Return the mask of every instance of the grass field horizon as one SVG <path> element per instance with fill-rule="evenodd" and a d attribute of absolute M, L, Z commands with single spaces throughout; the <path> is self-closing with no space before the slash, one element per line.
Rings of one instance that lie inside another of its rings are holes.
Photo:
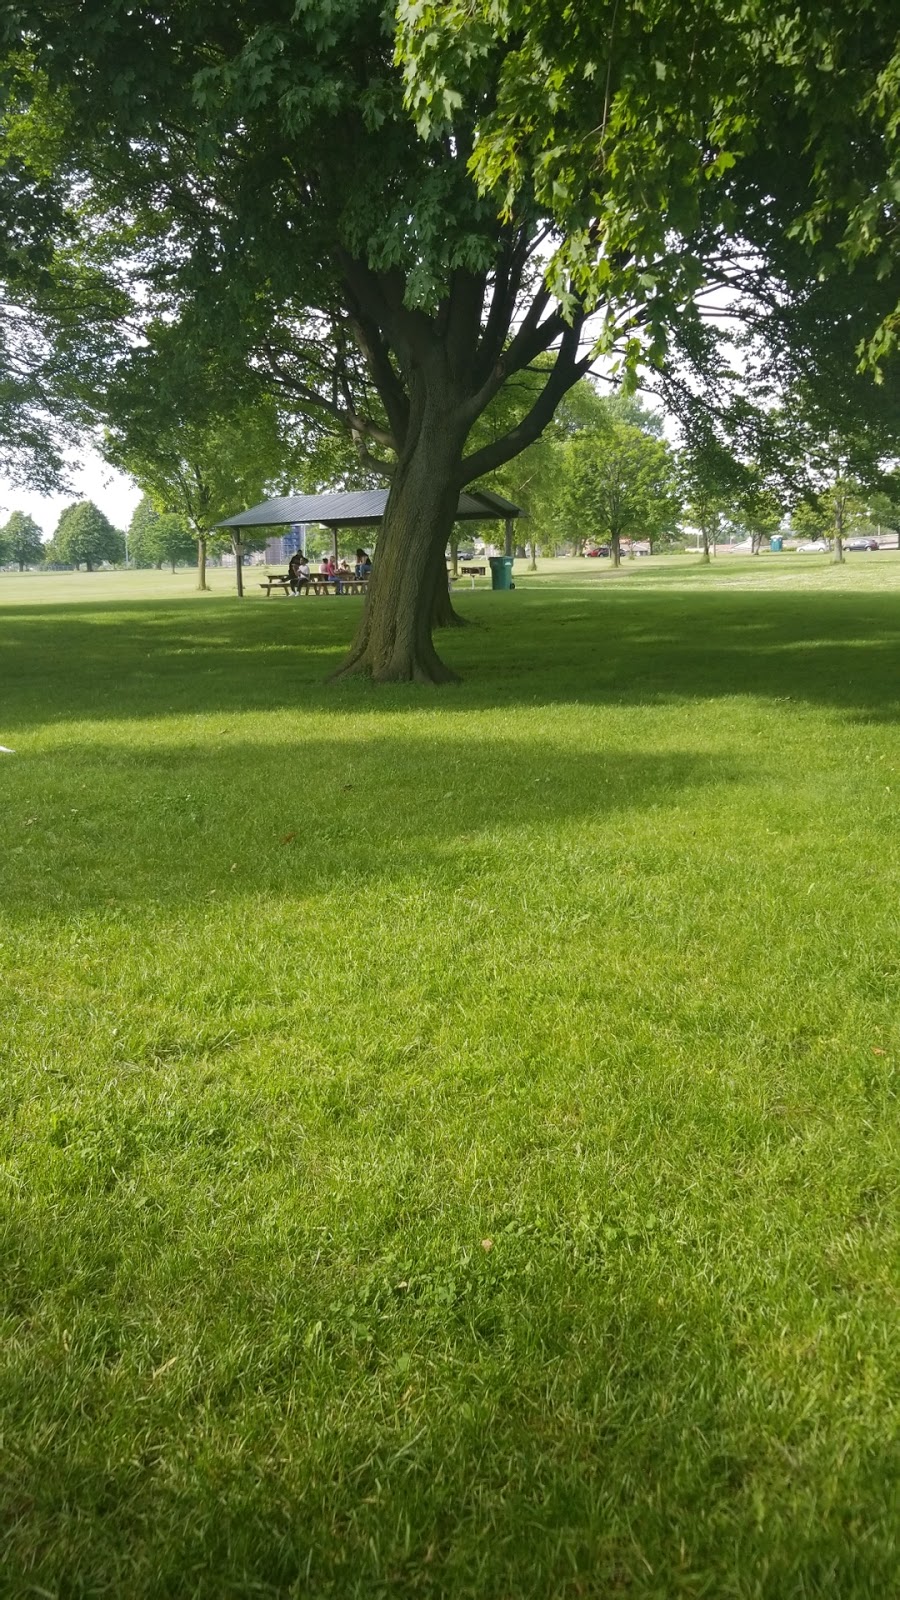
<path fill-rule="evenodd" d="M 597 574 L 594 562 L 516 565 L 516 593 L 458 592 L 471 626 L 439 641 L 464 681 L 445 690 L 322 683 L 349 644 L 360 600 L 232 598 L 226 570 L 198 597 L 189 574 L 0 574 L 0 745 L 4 839 L 0 917 L 0 1262 L 4 1371 L 0 1420 L 0 1592 L 58 1600 L 280 1597 L 592 1597 L 882 1600 L 897 1584 L 896 1089 L 900 984 L 896 804 L 900 786 L 900 556 L 884 552 L 835 567 L 818 557 L 655 558 Z"/>

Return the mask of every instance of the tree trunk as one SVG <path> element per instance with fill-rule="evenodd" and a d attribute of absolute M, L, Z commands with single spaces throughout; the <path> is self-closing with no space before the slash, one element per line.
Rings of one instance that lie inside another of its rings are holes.
<path fill-rule="evenodd" d="M 534 572 L 538 571 L 537 561 L 536 544 L 533 538 L 530 543 L 530 561 L 528 570 Z"/>
<path fill-rule="evenodd" d="M 834 546 L 832 558 L 833 563 L 840 564 L 844 562 L 843 545 L 842 537 L 840 533 L 835 533 Z"/>
<path fill-rule="evenodd" d="M 458 551 L 459 539 L 454 530 L 450 540 L 451 574 L 455 580 L 458 576 Z"/>
<path fill-rule="evenodd" d="M 457 508 L 464 437 L 452 427 L 451 396 L 436 394 L 433 387 L 418 418 L 411 422 L 409 437 L 393 476 L 361 623 L 347 659 L 333 676 L 367 675 L 377 682 L 401 681 L 427 683 L 455 682 L 456 676 L 438 657 L 431 638 L 437 610 L 447 622 L 454 615 L 447 588 L 445 554 Z"/>
<path fill-rule="evenodd" d="M 710 559 L 709 534 L 706 527 L 701 528 L 702 543 L 701 564 L 710 564 Z"/>
<path fill-rule="evenodd" d="M 23 573 L 25 570 L 25 564 L 24 560 L 20 560 L 18 565 L 20 573 Z"/>
<path fill-rule="evenodd" d="M 620 542 L 618 534 L 613 534 L 610 541 L 611 554 L 614 568 L 619 568 L 621 564 L 621 557 Z"/>
<path fill-rule="evenodd" d="M 85 568 L 87 573 L 91 573 L 93 569 L 92 562 L 88 559 L 85 564 Z"/>
<path fill-rule="evenodd" d="M 207 543 L 205 535 L 200 535 L 197 539 L 198 558 L 197 563 L 197 589 L 201 591 L 208 591 L 208 586 L 206 580 Z"/>
<path fill-rule="evenodd" d="M 456 628 L 468 626 L 468 620 L 455 611 L 452 602 L 452 594 L 447 574 L 445 557 L 442 551 L 436 565 L 434 597 L 432 611 L 432 629 L 443 628 Z"/>

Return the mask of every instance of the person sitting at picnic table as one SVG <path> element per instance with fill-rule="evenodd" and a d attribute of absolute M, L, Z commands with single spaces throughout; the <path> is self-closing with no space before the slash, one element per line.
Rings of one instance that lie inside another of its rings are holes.
<path fill-rule="evenodd" d="M 302 551 L 297 551 L 290 559 L 288 567 L 288 577 L 290 590 L 295 594 L 299 594 L 301 588 L 308 590 L 310 574 L 309 564 L 305 555 Z"/>
<path fill-rule="evenodd" d="M 367 579 L 371 571 L 371 561 L 367 552 L 363 548 L 358 548 L 356 552 L 356 559 L 355 574 L 358 579 Z"/>

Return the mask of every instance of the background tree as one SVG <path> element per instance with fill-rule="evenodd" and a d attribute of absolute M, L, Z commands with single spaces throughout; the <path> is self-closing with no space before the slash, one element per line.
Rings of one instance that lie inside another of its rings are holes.
<path fill-rule="evenodd" d="M 21 511 L 13 511 L 7 523 L 0 531 L 0 561 L 11 561 L 17 563 L 20 573 L 28 566 L 38 565 L 44 560 L 45 550 L 41 529 L 31 516 Z"/>
<path fill-rule="evenodd" d="M 824 504 L 819 496 L 814 496 L 800 501 L 790 510 L 790 525 L 793 536 L 801 542 L 815 542 L 822 541 L 830 545 L 833 528 L 833 518 L 830 508 Z"/>
<path fill-rule="evenodd" d="M 62 512 L 52 539 L 51 556 L 55 561 L 78 568 L 82 563 L 89 573 L 102 562 L 116 563 L 124 560 L 124 536 L 115 528 L 101 510 L 88 500 L 71 504 Z"/>
<path fill-rule="evenodd" d="M 779 531 L 784 515 L 784 505 L 774 486 L 751 469 L 747 486 L 739 496 L 735 507 L 736 517 L 751 538 L 751 554 L 758 555 L 763 544 Z"/>
<path fill-rule="evenodd" d="M 190 564 L 196 557 L 196 543 L 192 532 L 176 514 L 156 511 L 146 494 L 138 503 L 130 523 L 127 542 L 129 562 L 138 567 L 159 567 L 168 562 L 174 574 L 177 563 Z"/>
<path fill-rule="evenodd" d="M 562 498 L 572 525 L 579 528 L 578 538 L 609 539 L 614 566 L 620 565 L 622 538 L 649 537 L 673 523 L 679 514 L 679 503 L 674 462 L 667 444 L 632 425 L 614 422 L 602 432 L 587 431 L 577 435 L 567 444 L 566 483 Z"/>
<path fill-rule="evenodd" d="M 536 442 L 477 484 L 501 494 L 522 508 L 531 552 L 531 568 L 536 568 L 537 543 L 554 554 L 567 532 L 561 497 L 565 476 L 564 444 L 582 430 L 603 428 L 609 415 L 606 397 L 600 394 L 592 378 L 584 377 L 563 397 L 550 423 Z M 473 430 L 473 442 L 486 443 L 503 436 L 532 405 L 545 379 L 551 358 L 546 357 L 535 364 L 535 370 L 524 372 L 506 386 Z"/>
<path fill-rule="evenodd" d="M 196 542 L 190 530 L 186 528 L 181 518 L 173 512 L 163 512 L 157 518 L 151 532 L 154 553 L 158 555 L 160 562 L 169 564 L 174 575 L 178 563 L 188 565 L 195 560 L 197 549 Z"/>
<path fill-rule="evenodd" d="M 296 454 L 287 440 L 275 398 L 254 379 L 245 377 L 237 390 L 237 375 L 222 362 L 208 362 L 171 327 L 154 327 L 151 341 L 121 362 L 108 382 L 104 401 L 108 420 L 102 450 L 110 463 L 129 473 L 143 490 L 147 505 L 140 518 L 139 549 L 153 561 L 171 559 L 170 548 L 182 551 L 174 524 L 167 524 L 169 547 L 158 555 L 161 532 L 157 524 L 163 511 L 174 515 L 196 542 L 198 589 L 206 589 L 206 550 L 220 520 L 262 499 L 270 486 L 289 492 Z M 242 541 L 243 547 L 258 545 L 264 537 L 249 534 Z"/>
<path fill-rule="evenodd" d="M 143 494 L 132 515 L 127 534 L 127 550 L 129 564 L 139 569 L 151 568 L 159 564 L 159 558 L 156 553 L 153 536 L 153 529 L 159 515 L 148 496 Z"/>
<path fill-rule="evenodd" d="M 876 536 L 893 532 L 897 534 L 898 546 L 900 548 L 900 501 L 885 490 L 878 490 L 868 497 L 866 507 L 868 518 Z"/>
<path fill-rule="evenodd" d="M 822 506 L 831 521 L 832 549 L 832 560 L 836 563 L 842 563 L 844 559 L 843 543 L 859 525 L 865 513 L 865 498 L 862 484 L 855 478 L 838 473 L 827 489 L 823 490 L 820 498 Z"/>
<path fill-rule="evenodd" d="M 746 469 L 717 437 L 707 418 L 701 432 L 695 432 L 688 445 L 678 456 L 678 476 L 688 521 L 697 531 L 701 545 L 701 563 L 709 564 L 712 550 L 718 541 L 725 517 L 737 504 L 741 495 L 749 490 L 750 480 Z"/>

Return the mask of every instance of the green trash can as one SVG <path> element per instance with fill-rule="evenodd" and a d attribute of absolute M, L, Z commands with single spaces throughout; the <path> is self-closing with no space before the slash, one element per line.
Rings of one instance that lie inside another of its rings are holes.
<path fill-rule="evenodd" d="M 770 552 L 775 553 L 780 553 L 783 549 L 783 538 L 780 536 L 770 536 Z"/>
<path fill-rule="evenodd" d="M 513 557 L 509 556 L 499 556 L 488 558 L 491 571 L 492 590 L 510 590 L 515 587 L 512 581 Z"/>

